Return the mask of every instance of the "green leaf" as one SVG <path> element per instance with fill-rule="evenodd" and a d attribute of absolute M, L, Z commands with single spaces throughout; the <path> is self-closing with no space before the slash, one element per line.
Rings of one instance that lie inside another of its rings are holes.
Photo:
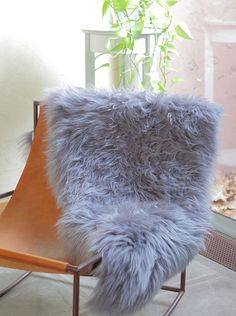
<path fill-rule="evenodd" d="M 141 34 L 143 30 L 144 26 L 144 20 L 138 20 L 134 25 L 132 29 L 132 32 L 135 38 L 138 38 Z"/>
<path fill-rule="evenodd" d="M 176 46 L 174 44 L 170 43 L 166 43 L 165 45 L 168 49 L 173 50 L 177 49 L 176 48 Z"/>
<path fill-rule="evenodd" d="M 102 11 L 102 17 L 104 17 L 104 16 L 108 10 L 110 6 L 110 0 L 105 0 L 103 4 Z"/>
<path fill-rule="evenodd" d="M 169 53 L 166 57 L 166 60 L 169 61 L 173 61 L 174 59 L 175 58 L 171 55 Z M 177 51 L 175 52 L 169 52 L 175 54 L 176 56 L 180 56 L 179 55 Z"/>
<path fill-rule="evenodd" d="M 180 77 L 176 77 L 178 76 L 174 77 L 171 79 L 172 84 L 173 83 L 174 84 L 179 83 L 185 81 Z"/>
<path fill-rule="evenodd" d="M 143 83 L 141 83 L 140 88 L 141 91 L 145 91 L 146 89 L 145 84 Z"/>
<path fill-rule="evenodd" d="M 128 84 L 131 84 L 133 81 L 135 77 L 135 72 L 136 74 L 135 69 L 131 68 L 128 73 L 128 77 L 127 80 Z"/>
<path fill-rule="evenodd" d="M 157 4 L 158 4 L 162 7 L 165 7 L 166 1 L 167 0 L 156 0 Z M 148 2 L 147 0 L 146 2 Z M 146 0 L 144 0 L 144 1 L 145 1 Z M 150 2 L 150 1 L 149 0 L 149 2 Z"/>
<path fill-rule="evenodd" d="M 112 29 L 118 28 L 120 25 L 119 23 L 115 23 L 110 26 Z"/>
<path fill-rule="evenodd" d="M 161 50 L 162 51 L 166 53 L 172 53 L 177 55 L 177 56 L 179 55 L 177 49 L 176 51 L 176 46 L 172 44 L 168 43 L 164 43 L 166 44 L 163 44 L 159 46 Z"/>
<path fill-rule="evenodd" d="M 129 5 L 129 0 L 112 0 L 112 2 L 114 9 L 118 12 L 122 12 L 126 10 L 128 5 Z"/>
<path fill-rule="evenodd" d="M 165 52 L 166 50 L 166 49 L 165 45 L 161 45 L 159 46 L 162 52 Z"/>
<path fill-rule="evenodd" d="M 134 38 L 131 36 L 127 36 L 129 37 L 123 38 L 124 44 L 124 48 L 132 50 L 134 46 Z"/>
<path fill-rule="evenodd" d="M 134 59 L 134 61 L 135 65 L 139 65 L 141 63 L 139 62 L 144 62 L 147 58 L 148 57 L 143 54 L 137 54 Z"/>
<path fill-rule="evenodd" d="M 124 48 L 124 42 L 122 41 L 116 45 L 112 48 L 110 50 L 111 52 L 115 52 L 122 51 Z"/>
<path fill-rule="evenodd" d="M 105 63 L 95 69 L 95 71 L 96 71 L 101 68 L 108 67 L 110 66 L 110 63 Z"/>
<path fill-rule="evenodd" d="M 178 24 L 177 24 L 175 28 L 176 33 L 181 37 L 185 39 L 192 40 L 193 38 L 193 37 L 187 25 L 183 22 L 182 22 Z"/>
<path fill-rule="evenodd" d="M 100 53 L 96 55 L 95 56 L 95 60 L 96 60 L 102 56 L 106 55 L 107 54 L 109 53 L 107 52 L 102 52 L 104 53 Z"/>
<path fill-rule="evenodd" d="M 168 49 L 168 53 L 171 54 L 176 54 L 174 55 L 179 56 L 179 54 L 177 50 L 178 49 Z M 171 56 L 169 56 L 170 58 L 171 61 Z"/>
<path fill-rule="evenodd" d="M 168 6 L 172 6 L 176 4 L 176 3 L 180 1 L 178 0 L 166 0 L 166 2 Z"/>
<path fill-rule="evenodd" d="M 174 41 L 178 39 L 177 35 L 174 33 L 173 35 L 172 33 L 170 40 Z"/>
<path fill-rule="evenodd" d="M 161 92 L 165 92 L 167 90 L 166 87 L 163 82 L 159 81 L 158 84 L 158 90 Z"/>

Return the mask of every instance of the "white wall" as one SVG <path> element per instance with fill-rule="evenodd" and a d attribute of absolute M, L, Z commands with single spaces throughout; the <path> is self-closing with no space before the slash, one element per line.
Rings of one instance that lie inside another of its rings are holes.
<path fill-rule="evenodd" d="M 21 173 L 24 162 L 18 143 L 23 134 L 32 129 L 32 101 L 41 99 L 45 88 L 67 84 L 84 85 L 84 36 L 81 30 L 89 21 L 94 22 L 100 14 L 99 7 L 101 1 L 91 0 L 82 1 L 78 0 L 7 0 L 0 0 L 0 193 L 14 188 Z"/>

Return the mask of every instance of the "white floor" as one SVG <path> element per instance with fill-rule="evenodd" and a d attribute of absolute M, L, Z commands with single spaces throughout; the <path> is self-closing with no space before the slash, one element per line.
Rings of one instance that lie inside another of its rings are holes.
<path fill-rule="evenodd" d="M 189 266 L 187 272 L 187 291 L 179 305 L 173 313 L 173 316 L 236 316 L 236 273 L 202 257 L 198 256 Z M 47 274 L 33 274 L 10 293 L 0 299 L 0 316 L 66 316 L 71 315 L 72 283 L 72 279 L 68 276 Z M 161 291 L 156 297 L 145 309 L 140 312 L 135 314 L 135 316 L 157 316 L 162 315 L 175 295 L 165 291 Z M 85 304 L 96 282 L 94 278 L 82 278 L 81 283 L 81 316 L 93 316 L 87 310 Z M 19 275 L 19 271 L 7 269 L 0 269 L 0 286 L 2 288 Z M 170 283 L 176 285 L 178 278 L 174 278 Z"/>

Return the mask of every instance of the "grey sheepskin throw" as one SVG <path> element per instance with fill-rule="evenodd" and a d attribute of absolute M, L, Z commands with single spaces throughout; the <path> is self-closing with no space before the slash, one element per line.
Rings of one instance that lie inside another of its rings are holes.
<path fill-rule="evenodd" d="M 203 238 L 209 226 L 210 213 L 209 208 L 210 201 L 209 190 L 217 144 L 217 130 L 221 109 L 216 105 L 196 97 L 171 95 L 134 91 L 100 91 L 72 87 L 51 91 L 45 99 L 48 128 L 48 170 L 50 181 L 59 207 L 64 211 L 58 223 L 59 231 L 64 239 L 65 245 L 72 262 L 77 263 L 93 254 L 101 254 L 103 260 L 95 272 L 99 279 L 89 306 L 98 313 L 105 315 L 122 315 L 135 312 L 149 302 L 168 278 L 183 270 L 204 245 Z"/>

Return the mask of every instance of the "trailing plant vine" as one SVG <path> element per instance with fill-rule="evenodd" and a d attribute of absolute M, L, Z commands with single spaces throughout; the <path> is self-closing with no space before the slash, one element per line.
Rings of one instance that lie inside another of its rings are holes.
<path fill-rule="evenodd" d="M 183 81 L 180 77 L 174 75 L 170 76 L 175 70 L 171 67 L 174 56 L 178 54 L 176 47 L 176 42 L 179 38 L 188 39 L 192 39 L 192 35 L 185 23 L 175 23 L 172 7 L 180 1 L 178 0 L 103 0 L 102 17 L 110 12 L 111 18 L 110 26 L 116 35 L 117 39 L 115 45 L 114 41 L 110 40 L 107 46 L 109 54 L 122 57 L 119 85 L 123 85 L 127 86 L 131 85 L 135 78 L 138 78 L 139 84 L 141 89 L 148 89 L 156 91 L 166 91 L 170 85 Z M 152 39 L 151 52 L 149 55 L 145 54 L 140 54 L 134 53 L 135 43 L 143 34 L 149 32 Z M 140 65 L 143 64 L 145 70 L 143 76 L 140 75 Z M 99 68 L 109 66 L 109 62 L 100 66 Z"/>

